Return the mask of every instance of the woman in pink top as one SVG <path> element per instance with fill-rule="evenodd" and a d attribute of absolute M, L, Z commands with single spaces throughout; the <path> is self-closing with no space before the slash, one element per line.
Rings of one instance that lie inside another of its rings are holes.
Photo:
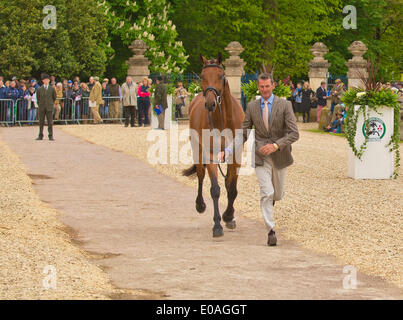
<path fill-rule="evenodd" d="M 144 77 L 142 81 L 142 85 L 138 87 L 138 125 L 141 126 L 143 122 L 143 115 L 144 117 L 144 126 L 149 126 L 150 124 L 148 113 L 149 113 L 150 101 L 150 93 L 149 91 L 150 87 L 148 83 L 148 78 Z"/>

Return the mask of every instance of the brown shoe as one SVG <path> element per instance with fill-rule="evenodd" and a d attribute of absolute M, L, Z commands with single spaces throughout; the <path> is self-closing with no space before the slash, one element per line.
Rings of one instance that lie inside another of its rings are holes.
<path fill-rule="evenodd" d="M 277 237 L 276 239 L 275 231 L 272 229 L 268 234 L 268 243 L 267 241 L 268 246 L 276 246 L 277 242 Z"/>

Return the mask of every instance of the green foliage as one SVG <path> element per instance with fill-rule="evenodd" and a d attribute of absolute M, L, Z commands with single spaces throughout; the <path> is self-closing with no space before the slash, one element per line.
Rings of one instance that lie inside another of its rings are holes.
<path fill-rule="evenodd" d="M 402 0 L 379 0 L 375 1 L 365 0 L 342 0 L 341 6 L 352 5 L 357 9 L 357 29 L 343 29 L 342 24 L 346 14 L 341 14 L 333 15 L 333 25 L 337 27 L 337 32 L 326 37 L 323 41 L 329 48 L 329 52 L 325 57 L 332 64 L 328 71 L 334 74 L 344 74 L 348 71 L 345 64 L 352 56 L 348 48 L 353 41 L 359 40 L 365 43 L 368 48 L 368 52 L 364 56 L 364 58 L 370 58 L 380 63 L 380 67 L 377 78 L 386 81 L 400 78 L 400 73 L 403 69 L 403 57 L 401 53 L 403 50 L 403 44 L 401 40 L 403 36 L 403 31 L 401 27 L 403 23 Z"/>
<path fill-rule="evenodd" d="M 188 91 L 190 94 L 190 102 L 195 96 L 195 95 L 203 91 L 199 81 L 193 81 L 189 86 Z"/>
<path fill-rule="evenodd" d="M 28 1 L 18 0 L 1 0 L 0 5 L 0 54 L 0 68 L 6 77 L 16 76 L 21 77 L 34 76 L 38 78 L 43 71 L 61 78 L 76 75 L 87 77 L 91 74 L 102 75 L 105 69 L 106 28 L 104 20 L 96 4 L 96 0 L 89 0 L 84 2 L 77 0 L 72 0 L 67 3 L 61 0 L 56 0 L 51 3 L 56 7 L 57 21 L 56 29 L 44 29 L 42 23 L 46 15 L 42 13 L 43 8 L 50 3 L 46 0 L 32 0 Z"/>
<path fill-rule="evenodd" d="M 131 2 L 127 0 L 98 0 L 108 21 L 108 28 L 112 46 L 115 50 L 120 52 L 118 56 L 112 56 L 112 64 L 116 67 L 115 72 L 120 73 L 124 72 L 128 69 L 125 64 L 127 51 L 126 48 L 136 39 L 142 40 L 147 44 L 148 48 L 145 55 L 151 62 L 149 67 L 152 72 L 157 72 L 166 74 L 173 73 L 182 73 L 188 64 L 182 42 L 176 40 L 178 33 L 175 26 L 172 22 L 171 17 L 173 13 L 169 1 L 163 0 L 155 0 L 135 1 Z"/>
<path fill-rule="evenodd" d="M 362 88 L 351 88 L 345 92 L 342 98 L 343 101 L 347 107 L 347 114 L 345 128 L 345 132 L 349 145 L 357 158 L 361 159 L 366 149 L 368 139 L 368 131 L 362 145 L 358 147 L 355 144 L 355 137 L 357 129 L 357 122 L 359 114 L 362 114 L 366 128 L 369 129 L 369 110 L 373 110 L 378 113 L 378 107 L 383 106 L 394 108 L 394 129 L 389 144 L 386 146 L 390 147 L 390 152 L 395 151 L 395 165 L 394 178 L 397 178 L 400 165 L 400 153 L 399 149 L 400 135 L 400 106 L 398 102 L 398 96 L 389 89 L 376 91 L 374 90 L 365 92 Z M 358 109 L 354 108 L 358 105 Z"/>
<path fill-rule="evenodd" d="M 249 102 L 255 99 L 256 96 L 260 94 L 258 88 L 257 82 L 253 80 L 251 80 L 247 83 L 245 83 L 241 85 L 241 88 L 247 98 L 247 102 Z"/>
<path fill-rule="evenodd" d="M 201 68 L 199 57 L 200 53 L 208 57 L 216 57 L 219 51 L 223 51 L 230 41 L 238 41 L 245 49 L 241 56 L 246 62 L 245 71 L 255 73 L 264 64 L 268 71 L 274 70 L 275 77 L 279 79 L 287 76 L 300 77 L 306 74 L 308 69 L 307 63 L 312 58 L 309 49 L 312 44 L 335 32 L 337 28 L 332 23 L 332 16 L 341 12 L 340 0 L 301 0 L 297 1 L 287 0 L 258 0 L 254 1 L 242 0 L 225 0 L 219 1 L 197 0 L 173 0 L 175 13 L 174 22 L 178 28 L 180 38 L 183 42 L 186 50 L 190 56 L 189 60 L 190 65 L 188 70 L 199 72 Z M 223 56 L 228 57 L 227 52 Z"/>
<path fill-rule="evenodd" d="M 292 92 L 291 91 L 290 87 L 285 85 L 283 82 L 279 82 L 276 86 L 273 91 L 273 94 L 279 97 L 282 97 L 287 98 L 291 97 Z"/>

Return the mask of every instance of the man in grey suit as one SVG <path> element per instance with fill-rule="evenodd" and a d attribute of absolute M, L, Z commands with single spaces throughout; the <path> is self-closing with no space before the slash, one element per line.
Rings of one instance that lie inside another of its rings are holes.
<path fill-rule="evenodd" d="M 244 120 L 242 126 L 242 132 L 235 137 L 234 143 L 219 154 L 219 161 L 223 161 L 233 154 L 242 151 L 244 142 L 248 139 L 249 129 L 255 128 L 255 161 L 254 165 L 258 181 L 260 185 L 260 200 L 261 208 L 265 223 L 268 229 L 268 246 L 276 246 L 277 240 L 274 229 L 274 204 L 276 200 L 281 200 L 284 194 L 284 188 L 286 171 L 286 167 L 290 166 L 293 162 L 291 151 L 291 144 L 299 139 L 299 134 L 291 102 L 273 95 L 274 82 L 271 74 L 264 73 L 259 76 L 258 81 L 258 87 L 261 95 L 260 99 L 250 102 L 247 107 Z"/>
<path fill-rule="evenodd" d="M 35 140 L 43 140 L 43 129 L 45 121 L 45 115 L 47 119 L 48 129 L 48 134 L 49 140 L 53 141 L 53 117 L 54 103 L 56 99 L 56 92 L 54 88 L 49 85 L 50 79 L 49 75 L 43 73 L 42 78 L 43 85 L 38 89 L 36 94 L 37 98 L 38 107 L 39 113 L 39 137 Z"/>

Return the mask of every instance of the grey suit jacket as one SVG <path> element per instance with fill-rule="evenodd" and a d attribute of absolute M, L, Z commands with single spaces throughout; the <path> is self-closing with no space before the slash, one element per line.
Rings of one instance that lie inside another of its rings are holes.
<path fill-rule="evenodd" d="M 56 93 L 55 89 L 51 86 L 49 85 L 47 91 L 44 86 L 41 86 L 38 90 L 36 94 L 37 96 L 38 109 L 40 110 L 53 111 L 54 107 L 54 103 L 56 99 Z"/>
<path fill-rule="evenodd" d="M 247 107 L 244 120 L 242 126 L 243 131 L 236 135 L 234 144 L 229 147 L 230 151 L 240 152 L 243 148 L 243 144 L 248 138 L 249 133 L 248 129 L 255 128 L 255 161 L 254 166 L 259 166 L 263 165 L 264 159 L 270 157 L 275 167 L 279 169 L 285 168 L 293 163 L 293 159 L 291 153 L 292 148 L 291 144 L 299 139 L 299 134 L 294 113 L 292 107 L 291 102 L 275 96 L 273 102 L 269 125 L 269 131 L 265 128 L 261 112 L 260 99 L 250 102 Z M 259 150 L 263 145 L 275 143 L 279 146 L 278 150 L 268 156 L 262 154 Z"/>

